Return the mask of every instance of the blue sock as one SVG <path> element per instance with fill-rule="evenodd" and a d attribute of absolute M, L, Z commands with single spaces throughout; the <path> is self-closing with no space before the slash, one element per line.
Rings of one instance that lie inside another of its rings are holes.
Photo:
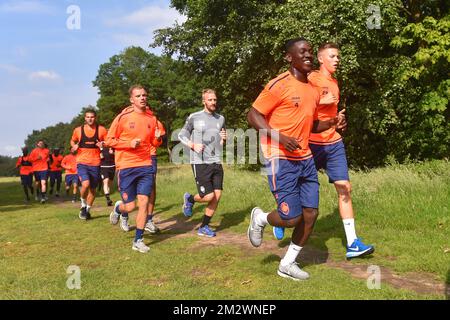
<path fill-rule="evenodd" d="M 120 215 L 121 213 L 119 207 L 121 206 L 117 206 L 115 209 L 115 212 Z"/>
<path fill-rule="evenodd" d="M 147 222 L 152 220 L 153 218 L 153 214 L 149 215 L 147 217 Z"/>
<path fill-rule="evenodd" d="M 135 242 L 138 240 L 143 238 L 144 230 L 140 229 L 136 229 Z"/>
<path fill-rule="evenodd" d="M 122 211 L 121 216 L 124 218 L 128 218 L 128 213 L 123 213 Z"/>

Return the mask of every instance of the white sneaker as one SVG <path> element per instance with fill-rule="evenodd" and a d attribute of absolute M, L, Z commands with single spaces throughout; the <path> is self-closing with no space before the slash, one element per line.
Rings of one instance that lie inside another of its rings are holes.
<path fill-rule="evenodd" d="M 160 229 L 156 226 L 152 220 L 148 220 L 146 224 L 144 230 L 152 234 L 156 234 L 156 233 L 160 232 Z"/>
<path fill-rule="evenodd" d="M 120 228 L 125 232 L 129 232 L 130 230 L 130 226 L 128 224 L 128 218 L 125 218 L 120 215 Z"/>
<path fill-rule="evenodd" d="M 110 214 L 110 222 L 112 225 L 116 225 L 119 222 L 120 214 L 118 214 L 116 210 L 119 205 L 123 202 L 121 201 L 117 201 L 115 204 L 113 209 L 111 213 Z"/>
<path fill-rule="evenodd" d="M 309 274 L 298 267 L 298 263 L 294 262 L 285 266 L 284 266 L 280 263 L 277 273 L 282 277 L 287 278 L 289 278 L 295 281 L 303 280 L 307 280 L 309 278 Z"/>
<path fill-rule="evenodd" d="M 264 228 L 266 226 L 261 226 L 256 223 L 256 217 L 261 214 L 263 214 L 263 212 L 260 208 L 256 207 L 252 210 L 251 214 L 250 221 L 247 234 L 249 239 L 251 243 L 254 247 L 258 247 L 261 245 L 262 241 Z"/>
<path fill-rule="evenodd" d="M 144 244 L 143 239 L 140 239 L 136 241 L 133 241 L 132 249 L 136 251 L 138 251 L 142 253 L 147 253 L 150 249 L 149 247 Z"/>

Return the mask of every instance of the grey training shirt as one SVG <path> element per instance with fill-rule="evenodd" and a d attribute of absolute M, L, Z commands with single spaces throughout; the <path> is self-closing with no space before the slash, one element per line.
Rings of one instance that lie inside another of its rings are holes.
<path fill-rule="evenodd" d="M 222 156 L 222 145 L 220 144 L 221 138 L 219 134 L 222 128 L 225 129 L 225 119 L 223 116 L 216 113 L 211 114 L 203 110 L 192 114 L 187 119 L 184 126 L 178 136 L 179 139 L 184 145 L 188 145 L 189 140 L 196 144 L 202 144 L 206 146 L 202 153 L 197 153 L 191 149 L 190 153 L 190 164 L 201 164 L 220 163 Z"/>

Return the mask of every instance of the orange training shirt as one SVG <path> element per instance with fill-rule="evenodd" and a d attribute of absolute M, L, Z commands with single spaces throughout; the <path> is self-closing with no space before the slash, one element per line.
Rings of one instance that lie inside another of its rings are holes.
<path fill-rule="evenodd" d="M 77 152 L 76 159 L 77 157 L 77 164 L 81 164 L 91 166 L 100 166 L 100 149 L 98 148 L 93 149 L 85 148 L 80 147 Z M 75 143 L 79 143 L 81 139 L 81 126 L 74 129 L 73 134 L 71 140 Z M 98 140 L 103 141 L 106 139 L 107 131 L 103 126 L 99 125 L 98 128 Z M 89 125 L 85 124 L 84 127 L 84 131 L 87 137 L 93 137 L 95 133 L 95 127 L 93 130 Z"/>
<path fill-rule="evenodd" d="M 32 166 L 23 166 L 22 163 L 24 161 L 29 161 L 29 156 L 20 156 L 18 159 L 16 164 L 16 168 L 20 166 L 20 175 L 28 175 L 32 173 L 33 173 L 33 171 Z"/>
<path fill-rule="evenodd" d="M 32 168 L 33 172 L 44 171 L 48 171 L 49 149 L 45 148 L 36 148 L 30 153 L 29 157 L 29 161 L 32 162 Z"/>
<path fill-rule="evenodd" d="M 325 96 L 330 91 L 335 97 L 340 98 L 340 93 L 337 80 L 332 77 L 328 77 L 319 71 L 314 71 L 309 74 L 308 79 L 309 81 L 318 91 L 321 97 Z M 327 130 L 320 133 L 311 133 L 310 139 L 310 143 L 324 145 L 335 143 L 343 139 L 333 126 Z M 320 105 L 320 103 L 317 110 L 318 118 L 319 120 L 324 121 L 334 118 L 338 113 L 338 102 L 334 104 Z"/>
<path fill-rule="evenodd" d="M 73 174 L 77 174 L 77 167 L 76 156 L 72 154 L 67 154 L 63 159 L 61 163 L 61 165 L 65 170 L 65 174 L 68 175 Z"/>
<path fill-rule="evenodd" d="M 148 107 L 146 111 L 142 113 L 134 111 L 134 107 L 131 106 L 124 109 L 114 120 L 109 130 L 106 141 L 106 145 L 115 149 L 115 163 L 117 169 L 121 169 L 145 166 L 151 166 L 151 146 L 158 147 L 161 143 L 154 137 L 156 125 L 156 118 Z M 135 139 L 141 139 L 140 145 L 136 148 L 131 148 L 131 141 Z"/>
<path fill-rule="evenodd" d="M 292 160 L 303 160 L 312 157 L 308 142 L 316 114 L 316 107 L 320 100 L 318 92 L 308 83 L 304 83 L 298 80 L 287 71 L 270 81 L 254 102 L 253 107 L 258 111 L 265 116 L 267 122 L 270 127 L 289 137 L 295 137 L 301 147 L 293 152 L 286 150 L 284 146 L 276 142 L 272 143 L 269 136 L 261 135 L 261 147 L 266 158 L 280 158 Z"/>
<path fill-rule="evenodd" d="M 63 156 L 61 155 L 55 156 L 52 154 L 49 156 L 53 158 L 53 162 L 50 165 L 50 171 L 56 171 L 60 172 L 62 170 L 61 165 L 62 159 L 63 161 Z"/>

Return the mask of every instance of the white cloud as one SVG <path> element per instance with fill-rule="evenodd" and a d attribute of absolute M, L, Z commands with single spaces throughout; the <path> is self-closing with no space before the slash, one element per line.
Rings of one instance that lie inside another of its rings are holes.
<path fill-rule="evenodd" d="M 20 151 L 20 147 L 16 146 L 8 145 L 4 147 L 3 148 L 6 153 L 6 155 L 13 156 L 19 151 Z"/>
<path fill-rule="evenodd" d="M 29 79 L 32 80 L 57 80 L 61 79 L 60 75 L 59 75 L 53 71 L 36 71 L 38 72 L 33 72 L 29 75 Z"/>
<path fill-rule="evenodd" d="M 167 8 L 155 6 L 147 6 L 128 15 L 121 17 L 117 18 L 109 19 L 105 22 L 106 25 L 112 27 L 116 26 L 127 27 L 150 27 L 154 30 L 155 29 L 171 26 L 177 21 L 180 23 L 186 21 L 186 17 L 182 15 L 176 10 L 172 8 L 167 7 Z"/>
<path fill-rule="evenodd" d="M 0 70 L 3 70 L 10 74 L 19 74 L 24 72 L 24 70 L 13 65 L 7 64 L 0 64 Z"/>
<path fill-rule="evenodd" d="M 31 1 L 23 0 L 21 1 L 10 1 L 6 3 L 0 5 L 0 12 L 13 13 L 50 13 L 54 10 L 52 9 L 53 8 L 38 1 Z"/>

